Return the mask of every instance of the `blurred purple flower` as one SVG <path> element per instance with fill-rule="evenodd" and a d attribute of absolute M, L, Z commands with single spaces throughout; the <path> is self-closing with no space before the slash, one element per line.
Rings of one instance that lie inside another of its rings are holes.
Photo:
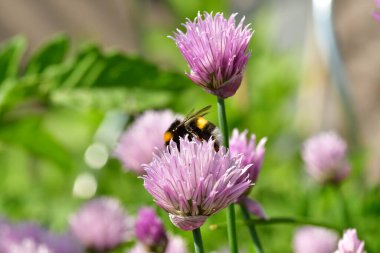
<path fill-rule="evenodd" d="M 177 236 L 169 236 L 168 241 L 168 243 L 164 253 L 188 253 L 186 243 L 181 237 Z M 152 251 L 143 244 L 142 243 L 138 243 L 127 253 L 151 253 Z"/>
<path fill-rule="evenodd" d="M 377 10 L 373 12 L 373 16 L 376 20 L 380 22 L 380 14 L 379 10 Z M 375 0 L 376 6 L 377 4 L 378 9 L 380 9 L 380 0 Z"/>
<path fill-rule="evenodd" d="M 349 229 L 345 231 L 343 238 L 339 241 L 338 245 L 338 249 L 334 252 L 337 253 L 363 253 L 365 252 L 364 247 L 364 242 L 360 240 L 359 239 L 357 235 L 356 229 Z"/>
<path fill-rule="evenodd" d="M 29 244 L 25 245 L 25 247 L 31 248 L 30 250 L 25 252 L 38 252 L 35 250 L 33 251 L 33 248 L 43 240 L 43 235 L 44 231 L 38 226 L 34 224 L 30 223 L 23 223 L 15 225 L 10 223 L 4 219 L 0 225 L 0 252 L 5 253 L 9 253 L 13 251 L 19 252 L 23 252 L 21 250 L 24 246 L 21 244 Z M 28 245 L 32 244 L 31 246 Z"/>
<path fill-rule="evenodd" d="M 3 252 L 5 253 L 54 253 L 47 245 L 43 243 L 39 243 L 29 238 L 25 238 L 27 239 L 24 239 L 18 243 L 12 243 L 8 245 L 8 251 Z"/>
<path fill-rule="evenodd" d="M 180 151 L 178 151 L 177 144 L 171 141 L 167 150 L 155 155 L 152 162 L 148 165 L 144 165 L 147 174 L 143 176 L 145 189 L 153 196 L 155 203 L 168 212 L 170 218 L 174 225 L 184 230 L 192 230 L 201 226 L 209 216 L 221 210 L 237 200 L 250 186 L 251 182 L 248 177 L 241 179 L 251 165 L 241 166 L 241 157 L 232 157 L 223 147 L 215 153 L 213 140 L 203 141 L 194 140 L 190 141 L 186 138 L 180 140 Z"/>
<path fill-rule="evenodd" d="M 131 124 L 121 137 L 119 142 L 115 149 L 114 154 L 123 164 L 126 170 L 131 170 L 141 175 L 144 171 L 141 165 L 151 162 L 155 148 L 164 149 L 165 145 L 163 137 L 165 132 L 176 118 L 176 117 L 172 111 L 168 110 L 162 111 L 146 111 Z"/>
<path fill-rule="evenodd" d="M 116 199 L 105 197 L 92 200 L 81 207 L 79 211 L 70 217 L 70 222 L 71 228 L 74 234 L 86 247 L 97 250 L 109 250 L 128 240 L 131 235 L 132 225 L 129 218 L 126 214 L 119 201 Z"/>
<path fill-rule="evenodd" d="M 338 235 L 334 232 L 330 230 L 322 228 L 310 226 L 306 226 L 297 230 L 294 236 L 293 241 L 293 247 L 294 253 L 333 253 L 336 247 L 338 240 Z"/>
<path fill-rule="evenodd" d="M 52 249 L 53 253 L 80 253 L 84 252 L 84 250 L 82 246 L 76 237 L 75 237 L 70 233 L 66 233 L 61 235 L 51 234 L 51 233 L 47 235 L 46 244 Z"/>
<path fill-rule="evenodd" d="M 161 221 L 152 208 L 145 207 L 140 209 L 138 213 L 138 217 L 135 224 L 135 233 L 138 240 L 147 247 L 153 252 L 162 253 L 165 249 L 167 245 L 168 241 L 167 235 L 164 227 Z"/>
<path fill-rule="evenodd" d="M 253 33 L 249 25 L 243 26 L 244 18 L 236 25 L 235 18 L 237 14 L 233 14 L 226 20 L 221 12 L 214 15 L 205 12 L 202 16 L 199 12 L 193 22 L 188 19 L 184 26 L 186 29 L 186 34 L 178 29 L 172 38 L 176 42 L 177 46 L 186 60 L 190 68 L 190 73 L 187 73 L 188 77 L 195 83 L 210 93 L 218 96 L 222 98 L 226 98 L 235 94 L 241 83 L 244 69 L 250 55 L 247 51 L 247 47 Z"/>
<path fill-rule="evenodd" d="M 34 243 L 39 244 L 44 242 L 47 236 L 47 232 L 37 224 L 25 222 L 26 223 L 12 224 L 7 224 L 7 227 L 2 229 L 3 230 L 2 235 L 0 239 L 0 249 L 2 249 L 6 252 L 10 251 L 9 247 L 12 245 L 16 245 L 21 244 L 25 240 L 33 241 Z"/>
<path fill-rule="evenodd" d="M 6 228 L 0 225 L 0 247 L 0 252 L 3 253 L 73 253 L 79 253 L 83 252 L 81 245 L 71 236 L 69 234 L 63 235 L 57 235 L 45 230 L 37 224 L 31 223 L 22 223 L 18 224 L 8 224 Z"/>
<path fill-rule="evenodd" d="M 169 236 L 169 239 L 167 247 L 165 251 L 165 253 L 188 253 L 186 243 L 181 237 L 177 236 Z"/>
<path fill-rule="evenodd" d="M 303 159 L 306 164 L 306 170 L 311 177 L 321 183 L 338 183 L 345 179 L 351 170 L 346 158 L 346 144 L 335 132 L 325 132 L 316 135 L 307 140 L 304 144 L 302 154 Z"/>

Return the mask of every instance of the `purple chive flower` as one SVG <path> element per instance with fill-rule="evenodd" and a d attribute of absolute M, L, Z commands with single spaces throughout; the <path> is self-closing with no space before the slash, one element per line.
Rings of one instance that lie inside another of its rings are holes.
<path fill-rule="evenodd" d="M 338 240 L 338 235 L 334 232 L 330 230 L 322 228 L 310 226 L 306 226 L 297 230 L 294 236 L 293 241 L 293 249 L 294 253 L 332 253 L 336 248 Z"/>
<path fill-rule="evenodd" d="M 247 135 L 248 131 L 244 130 L 241 134 L 237 129 L 234 129 L 231 137 L 229 143 L 229 148 L 231 155 L 237 155 L 242 154 L 243 158 L 242 161 L 242 165 L 254 164 L 248 170 L 250 180 L 253 182 L 256 182 L 258 176 L 262 165 L 265 153 L 265 145 L 267 138 L 262 138 L 256 146 L 256 136 L 253 134 L 251 135 L 249 140 L 247 140 Z"/>
<path fill-rule="evenodd" d="M 360 240 L 359 239 L 357 235 L 356 229 L 349 229 L 345 231 L 343 238 L 339 241 L 338 245 L 338 249 L 334 252 L 337 253 L 363 253 L 365 252 L 364 247 L 364 242 Z"/>
<path fill-rule="evenodd" d="M 133 122 L 121 137 L 121 138 L 114 152 L 115 156 L 122 162 L 125 169 L 133 171 L 141 175 L 145 172 L 140 165 L 151 162 L 155 148 L 164 149 L 165 145 L 163 137 L 165 132 L 176 118 L 173 112 L 166 110 L 164 111 L 146 111 Z"/>
<path fill-rule="evenodd" d="M 186 243 L 181 237 L 177 236 L 169 236 L 168 241 L 167 247 L 163 253 L 188 253 Z M 152 251 L 143 244 L 142 243 L 138 243 L 127 253 L 151 253 Z"/>
<path fill-rule="evenodd" d="M 241 157 L 232 157 L 223 147 L 215 153 L 213 140 L 206 141 L 190 140 L 186 137 L 180 139 L 180 152 L 175 142 L 171 141 L 166 151 L 154 155 L 153 161 L 148 165 L 144 165 L 146 173 L 143 177 L 146 190 L 154 197 L 154 202 L 170 214 L 169 216 L 174 225 L 184 230 L 192 230 L 201 226 L 209 216 L 219 211 L 234 202 L 250 187 L 251 183 L 247 176 L 242 178 L 251 165 L 241 166 Z"/>
<path fill-rule="evenodd" d="M 87 247 L 96 250 L 110 250 L 129 239 L 131 230 L 132 228 L 129 219 L 119 201 L 112 198 L 103 197 L 101 198 L 97 198 L 83 205 L 77 213 L 70 217 L 70 222 L 71 228 L 75 236 Z"/>
<path fill-rule="evenodd" d="M 199 12 L 193 22 L 188 19 L 184 26 L 186 29 L 186 34 L 178 29 L 172 38 L 176 42 L 177 46 L 186 60 L 190 69 L 190 73 L 186 73 L 193 82 L 208 92 L 222 98 L 226 98 L 235 94 L 241 83 L 244 69 L 250 55 L 247 51 L 247 47 L 253 33 L 249 25 L 244 26 L 244 17 L 237 25 L 235 18 L 237 14 L 232 14 L 227 20 L 222 13 L 216 13 L 213 18 L 213 15 L 205 12 L 202 16 Z"/>
<path fill-rule="evenodd" d="M 347 147 L 345 142 L 334 132 L 324 132 L 316 135 L 307 140 L 304 144 L 302 154 L 303 159 L 306 164 L 306 170 L 310 176 L 319 182 L 324 183 L 339 183 L 350 173 L 350 167 L 346 158 L 346 151 Z"/>
<path fill-rule="evenodd" d="M 380 14 L 379 10 L 377 10 L 373 12 L 373 16 L 376 20 L 380 22 Z M 380 0 L 375 0 L 376 6 L 377 4 L 378 9 L 380 9 Z"/>
<path fill-rule="evenodd" d="M 136 236 L 139 241 L 153 252 L 164 252 L 168 242 L 168 238 L 163 224 L 152 208 L 145 207 L 140 209 L 138 213 L 138 217 L 135 224 L 135 232 Z"/>
<path fill-rule="evenodd" d="M 242 155 L 242 165 L 253 164 L 247 172 L 249 178 L 253 183 L 257 180 L 263 161 L 265 153 L 265 144 L 267 140 L 266 138 L 261 139 L 256 146 L 256 137 L 253 133 L 248 140 L 247 135 L 249 131 L 245 130 L 241 133 L 236 129 L 234 129 L 231 137 L 229 143 L 230 143 L 229 148 L 231 155 L 235 156 Z M 245 205 L 248 211 L 256 216 L 260 218 L 268 218 L 264 210 L 260 204 L 256 201 L 252 200 L 247 197 L 251 188 L 249 188 L 239 199 L 239 203 Z"/>
<path fill-rule="evenodd" d="M 140 209 L 138 215 L 135 225 L 135 233 L 138 240 L 139 241 L 133 249 L 128 253 L 148 253 L 152 252 L 161 253 L 187 253 L 186 244 L 183 239 L 177 236 L 168 236 L 160 219 L 152 208 L 145 207 Z"/>

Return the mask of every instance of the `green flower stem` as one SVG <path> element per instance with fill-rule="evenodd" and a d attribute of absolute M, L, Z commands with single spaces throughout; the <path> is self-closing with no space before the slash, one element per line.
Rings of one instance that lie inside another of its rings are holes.
<path fill-rule="evenodd" d="M 259 237 L 255 228 L 255 224 L 253 223 L 247 223 L 247 226 L 250 233 L 250 235 L 254 243 L 255 251 L 257 253 L 262 253 L 264 252 L 260 241 Z M 240 204 L 241 211 L 243 215 L 244 220 L 246 221 L 250 221 L 250 215 L 245 205 L 244 204 Z"/>
<path fill-rule="evenodd" d="M 226 211 L 227 219 L 227 228 L 229 241 L 230 251 L 232 253 L 238 253 L 238 247 L 236 234 L 236 230 L 235 213 L 234 204 L 231 204 L 231 205 L 227 207 L 227 213 Z M 219 127 L 223 137 L 223 143 L 226 148 L 230 147 L 229 146 L 229 142 L 228 129 L 226 113 L 224 99 L 219 97 L 218 97 L 217 101 L 218 111 Z"/>
<path fill-rule="evenodd" d="M 235 211 L 234 204 L 231 204 L 231 205 L 227 207 L 226 215 L 227 217 L 227 228 L 229 241 L 230 251 L 232 253 L 238 253 L 238 246 L 236 234 L 236 228 L 235 215 Z"/>
<path fill-rule="evenodd" d="M 340 185 L 334 186 L 335 193 L 338 195 L 340 210 L 342 217 L 343 218 L 342 223 L 344 227 L 351 227 L 351 223 L 350 216 L 348 208 L 342 189 Z"/>
<path fill-rule="evenodd" d="M 223 143 L 226 148 L 229 148 L 229 135 L 227 121 L 225 106 L 224 99 L 219 97 L 218 98 L 217 103 L 218 107 L 218 111 L 219 127 L 223 137 Z"/>
<path fill-rule="evenodd" d="M 202 239 L 201 232 L 200 228 L 198 228 L 191 231 L 193 232 L 194 244 L 195 252 L 198 253 L 204 253 L 204 251 Z"/>

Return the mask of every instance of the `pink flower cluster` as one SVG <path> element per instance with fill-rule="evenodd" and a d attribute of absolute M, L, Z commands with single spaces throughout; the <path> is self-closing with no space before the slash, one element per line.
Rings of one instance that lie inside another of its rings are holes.
<path fill-rule="evenodd" d="M 317 181 L 321 183 L 338 183 L 347 177 L 351 169 L 347 161 L 346 154 L 347 144 L 334 132 L 324 132 L 316 135 L 307 140 L 304 144 L 302 154 L 303 160 L 305 161 L 307 173 Z"/>
<path fill-rule="evenodd" d="M 86 247 L 100 251 L 108 250 L 113 248 L 120 244 L 129 240 L 132 234 L 133 224 L 118 200 L 112 198 L 102 197 L 93 200 L 87 203 L 80 208 L 77 213 L 73 214 L 70 218 L 71 229 L 75 235 Z"/>
<path fill-rule="evenodd" d="M 306 226 L 297 230 L 293 239 L 293 245 L 294 253 L 333 253 L 365 253 L 364 246 L 364 242 L 358 239 L 356 229 L 349 229 L 344 232 L 343 238 L 338 241 L 338 235 L 336 232 L 323 228 L 316 227 L 310 226 Z"/>
<path fill-rule="evenodd" d="M 349 229 L 345 231 L 343 238 L 339 241 L 338 245 L 338 249 L 334 252 L 337 253 L 365 253 L 364 244 L 364 242 L 360 240 L 359 239 L 357 235 L 356 229 Z"/>
<path fill-rule="evenodd" d="M 265 153 L 265 145 L 267 138 L 261 139 L 257 145 L 256 142 L 256 137 L 253 133 L 248 140 L 247 138 L 248 130 L 245 130 L 241 133 L 239 133 L 238 129 L 234 129 L 231 137 L 229 143 L 229 148 L 231 155 L 235 156 L 242 155 L 242 165 L 247 165 L 252 164 L 248 171 L 249 177 L 252 182 L 256 182 L 262 165 Z"/>
<path fill-rule="evenodd" d="M 125 169 L 133 171 L 138 174 L 142 175 L 144 171 L 141 165 L 151 162 L 155 149 L 164 149 L 165 145 L 163 137 L 164 133 L 169 127 L 176 117 L 169 109 L 164 111 L 147 111 L 140 115 L 135 120 L 122 135 L 117 146 L 116 147 L 114 153 L 117 158 L 122 162 Z"/>
<path fill-rule="evenodd" d="M 236 157 L 232 157 L 223 147 L 215 153 L 213 140 L 203 142 L 196 140 L 191 141 L 186 138 L 180 138 L 180 152 L 175 142 L 171 141 L 167 150 L 155 155 L 152 162 L 144 167 L 147 173 L 143 176 L 145 189 L 153 196 L 155 203 L 168 212 L 171 220 L 176 226 L 184 230 L 193 230 L 201 226 L 209 216 L 217 212 L 235 202 L 251 185 L 247 172 L 251 165 L 242 166 L 241 162 L 242 158 Z"/>
<path fill-rule="evenodd" d="M 231 15 L 227 20 L 222 13 L 216 13 L 214 17 L 213 15 L 205 12 L 202 16 L 199 12 L 193 22 L 189 20 L 185 23 L 186 33 L 178 29 L 173 38 L 182 54 L 186 60 L 190 68 L 190 73 L 186 73 L 190 79 L 209 93 L 216 95 L 222 98 L 226 98 L 235 94 L 241 83 L 244 69 L 250 55 L 247 51 L 248 44 L 251 38 L 253 33 L 249 26 L 244 26 L 244 17 L 237 25 L 235 20 L 236 14 Z"/>
<path fill-rule="evenodd" d="M 135 232 L 138 242 L 128 253 L 148 253 L 152 252 L 161 253 L 187 253 L 186 244 L 184 240 L 181 237 L 168 234 L 167 233 L 160 219 L 152 208 L 145 207 L 140 209 L 137 220 L 135 226 Z"/>

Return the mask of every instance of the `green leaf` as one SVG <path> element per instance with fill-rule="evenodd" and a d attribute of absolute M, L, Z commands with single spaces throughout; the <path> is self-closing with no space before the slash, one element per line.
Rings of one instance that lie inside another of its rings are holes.
<path fill-rule="evenodd" d="M 87 44 L 80 49 L 72 60 L 66 63 L 66 70 L 56 77 L 56 83 L 60 83 L 62 87 L 68 88 L 79 87 L 89 87 L 93 86 L 106 88 L 113 87 L 122 87 L 135 89 L 158 90 L 173 91 L 177 92 L 188 87 L 191 82 L 184 74 L 180 74 L 175 72 L 161 69 L 155 64 L 147 61 L 137 56 L 128 55 L 115 51 L 103 53 L 97 45 L 93 44 Z M 60 73 L 56 69 L 55 73 Z"/>
<path fill-rule="evenodd" d="M 34 53 L 30 59 L 26 69 L 26 74 L 39 73 L 43 72 L 46 68 L 52 65 L 59 64 L 63 61 L 69 48 L 70 43 L 69 38 L 65 35 L 58 35 L 47 42 L 40 48 Z"/>
<path fill-rule="evenodd" d="M 53 92 L 51 96 L 51 100 L 54 105 L 64 106 L 78 110 L 78 108 L 85 109 L 98 109 L 106 111 L 117 108 L 122 108 L 126 111 L 132 112 L 145 110 L 151 108 L 161 108 L 169 105 L 175 97 L 171 93 L 160 91 L 149 91 L 138 89 L 133 90 L 131 89 L 124 89 L 115 87 L 117 88 L 90 88 L 62 89 L 58 89 Z"/>
<path fill-rule="evenodd" d="M 1 113 L 8 111 L 13 111 L 10 109 L 15 109 L 15 107 L 19 107 L 19 109 L 25 109 L 30 108 L 28 104 L 32 101 L 37 101 L 41 99 L 38 95 L 38 91 L 35 87 L 37 86 L 38 80 L 35 78 L 32 77 L 28 78 L 21 78 L 23 79 L 12 78 L 5 80 L 0 87 L 0 121 L 1 119 Z"/>
<path fill-rule="evenodd" d="M 66 87 L 85 86 L 89 86 L 93 83 L 86 83 L 86 79 L 88 76 L 97 75 L 99 72 L 98 68 L 96 67 L 97 63 L 102 62 L 102 55 L 100 50 L 98 46 L 91 43 L 87 43 L 80 49 L 75 58 L 72 62 L 68 70 L 66 78 L 62 82 L 62 86 L 68 88 Z M 102 69 L 99 70 L 102 71 Z"/>
<path fill-rule="evenodd" d="M 22 36 L 17 36 L 5 42 L 0 48 L 0 84 L 8 78 L 12 77 L 16 77 L 18 73 L 20 61 L 25 49 L 26 45 L 26 41 Z"/>
<path fill-rule="evenodd" d="M 102 87 L 117 86 L 122 86 L 130 88 L 143 88 L 151 90 L 158 90 L 177 91 L 188 87 L 190 83 L 189 79 L 185 75 L 181 75 L 177 73 L 161 69 L 156 65 L 136 56 L 125 55 L 125 54 L 118 52 L 113 52 L 105 55 L 104 58 L 104 69 L 93 84 L 93 85 Z"/>
<path fill-rule="evenodd" d="M 11 103 L 12 95 L 17 88 L 17 82 L 13 80 L 9 80 L 5 82 L 4 82 L 2 86 L 0 86 L 0 114 L 4 109 L 4 108 L 7 104 Z M 16 100 L 15 98 L 14 100 Z"/>
<path fill-rule="evenodd" d="M 64 169 L 72 169 L 72 159 L 68 151 L 59 143 L 55 139 L 51 134 L 44 129 L 38 117 L 30 118 L 30 117 L 19 121 L 8 123 L 3 123 L 0 127 L 0 140 L 5 143 L 21 146 L 31 153 L 38 157 L 52 161 L 58 166 Z"/>

